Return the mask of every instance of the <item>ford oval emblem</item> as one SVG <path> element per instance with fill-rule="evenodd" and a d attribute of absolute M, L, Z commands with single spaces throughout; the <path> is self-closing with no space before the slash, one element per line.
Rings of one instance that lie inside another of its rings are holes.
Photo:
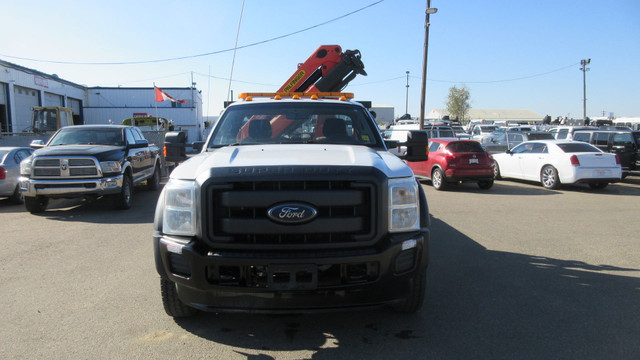
<path fill-rule="evenodd" d="M 269 209 L 268 210 L 267 214 L 269 218 L 276 222 L 286 224 L 300 224 L 313 220 L 317 215 L 317 210 L 311 206 L 299 203 L 287 203 L 274 206 Z"/>

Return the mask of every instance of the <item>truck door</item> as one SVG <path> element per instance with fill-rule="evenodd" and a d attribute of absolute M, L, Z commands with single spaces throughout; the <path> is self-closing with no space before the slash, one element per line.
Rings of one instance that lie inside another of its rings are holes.
<path fill-rule="evenodd" d="M 127 146 L 127 158 L 131 164 L 132 170 L 132 175 L 135 183 L 137 178 L 138 179 L 143 176 L 144 164 L 144 156 L 143 151 L 149 148 L 141 148 L 137 147 L 136 142 L 139 139 L 136 139 L 136 133 L 130 128 L 126 128 L 125 131 L 128 145 Z"/>

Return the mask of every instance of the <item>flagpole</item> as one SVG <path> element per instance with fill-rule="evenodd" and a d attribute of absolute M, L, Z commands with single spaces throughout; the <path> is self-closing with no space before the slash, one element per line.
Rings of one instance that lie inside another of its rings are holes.
<path fill-rule="evenodd" d="M 157 101 L 154 101 L 155 107 L 156 119 L 156 121 L 157 131 L 159 127 L 158 122 L 158 116 Z M 154 81 L 153 86 L 154 84 L 154 97 L 155 95 L 156 89 L 156 85 Z"/>

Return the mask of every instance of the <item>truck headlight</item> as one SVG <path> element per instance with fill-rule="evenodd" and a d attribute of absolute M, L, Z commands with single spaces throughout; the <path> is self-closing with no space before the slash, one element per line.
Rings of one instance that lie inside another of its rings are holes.
<path fill-rule="evenodd" d="M 418 184 L 414 178 L 403 178 L 399 179 L 389 179 L 389 232 L 398 232 L 418 230 L 420 217 L 419 210 Z"/>
<path fill-rule="evenodd" d="M 195 182 L 182 180 L 170 179 L 164 189 L 165 192 L 163 214 L 163 233 L 173 235 L 192 236 L 196 234 L 196 228 L 197 222 L 196 213 L 195 190 Z"/>
<path fill-rule="evenodd" d="M 122 166 L 121 168 L 121 163 L 117 161 L 103 161 L 105 162 L 100 162 L 101 170 L 102 168 L 103 173 L 117 173 L 121 172 Z"/>
<path fill-rule="evenodd" d="M 32 157 L 29 157 L 25 159 L 20 163 L 20 172 L 21 176 L 30 176 L 32 171 Z"/>

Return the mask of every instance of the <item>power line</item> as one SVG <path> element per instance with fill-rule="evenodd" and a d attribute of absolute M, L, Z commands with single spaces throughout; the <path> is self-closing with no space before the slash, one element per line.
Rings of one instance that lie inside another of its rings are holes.
<path fill-rule="evenodd" d="M 367 9 L 384 1 L 385 0 L 380 0 L 353 11 L 335 18 L 326 21 L 303 29 L 279 36 L 265 40 L 237 47 L 205 53 L 171 58 L 139 61 L 117 62 L 74 62 L 66 61 L 46 60 L 29 58 L 13 56 L 2 54 L 0 56 L 15 59 L 38 62 L 71 65 L 126 65 L 141 64 L 156 63 L 174 61 L 214 55 L 264 44 L 270 42 L 298 34 L 339 20 Z"/>
<path fill-rule="evenodd" d="M 467 84 L 480 83 L 495 83 L 508 82 L 528 79 L 542 76 L 567 69 L 575 66 L 579 63 L 575 63 L 570 65 L 569 65 L 556 69 L 541 73 L 514 78 L 497 80 L 476 81 L 444 80 L 434 79 L 428 78 L 428 80 L 433 82 L 454 83 L 463 83 Z M 400 76 L 384 80 L 375 81 L 357 84 L 349 84 L 353 87 L 389 82 L 401 79 L 405 79 L 406 75 L 404 76 Z M 410 76 L 410 78 L 421 79 L 420 77 L 416 76 Z"/>
<path fill-rule="evenodd" d="M 455 81 L 447 80 L 429 79 L 429 81 L 437 82 L 452 83 L 463 83 L 470 84 L 477 83 L 475 84 L 492 83 L 496 83 L 516 81 L 528 79 L 542 76 L 567 69 L 567 68 L 571 68 L 577 65 L 579 63 L 573 63 L 573 64 L 549 71 L 521 77 L 515 78 L 497 80 L 475 81 Z"/>

